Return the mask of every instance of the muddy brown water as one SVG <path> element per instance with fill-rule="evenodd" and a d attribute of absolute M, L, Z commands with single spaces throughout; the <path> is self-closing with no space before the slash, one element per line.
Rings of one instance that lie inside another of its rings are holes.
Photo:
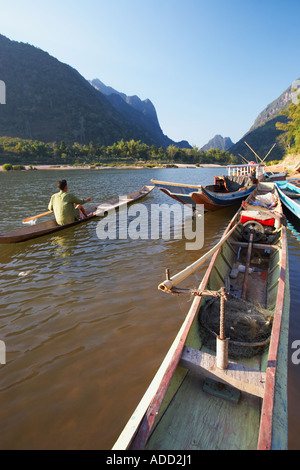
<path fill-rule="evenodd" d="M 190 300 L 166 295 L 157 290 L 157 286 L 164 279 L 166 267 L 174 274 L 203 254 L 217 242 L 237 207 L 205 214 L 205 243 L 201 251 L 186 251 L 185 239 L 99 240 L 96 233 L 97 220 L 53 235 L 14 245 L 0 245 L 0 287 L 1 291 L 0 338 L 6 344 L 6 365 L 0 366 L 0 449 L 110 449 L 143 395 L 170 346 L 190 306 Z M 214 175 L 224 174 L 220 168 L 196 169 L 69 171 L 37 171 L 0 173 L 0 188 L 1 200 L 0 233 L 20 227 L 23 218 L 45 211 L 58 179 L 67 178 L 70 190 L 83 197 L 92 197 L 93 202 L 102 202 L 134 191 L 149 183 L 151 178 L 168 181 L 201 184 L 211 184 Z M 300 340 L 299 299 L 299 233 L 291 226 L 288 231 L 292 305 L 290 319 L 289 372 L 289 447 L 295 449 L 300 448 L 299 415 L 300 366 L 291 362 L 293 340 Z M 151 204 L 174 203 L 165 195 L 156 189 L 142 202 L 150 212 Z M 204 266 L 194 277 L 192 282 L 197 287 L 205 270 Z"/>

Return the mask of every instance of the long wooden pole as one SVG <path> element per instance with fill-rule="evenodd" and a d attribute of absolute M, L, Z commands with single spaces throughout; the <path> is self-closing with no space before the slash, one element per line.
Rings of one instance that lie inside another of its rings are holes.
<path fill-rule="evenodd" d="M 276 145 L 276 142 L 269 151 L 262 161 L 263 163 Z"/>
<path fill-rule="evenodd" d="M 170 279 L 167 279 L 162 283 L 158 286 L 158 289 L 166 292 L 171 292 L 171 289 L 177 285 L 185 279 L 192 274 L 212 256 L 223 244 L 235 230 L 239 224 L 239 221 L 233 227 L 226 235 L 222 237 L 220 241 L 209 251 L 204 255 L 192 264 L 180 272 L 175 275 Z"/>
<path fill-rule="evenodd" d="M 244 157 L 240 154 L 239 155 L 248 165 L 249 163 L 249 161 Z"/>
<path fill-rule="evenodd" d="M 254 154 L 261 162 L 262 163 L 264 162 L 273 149 L 276 145 L 276 143 L 274 144 L 266 155 L 263 159 L 260 157 L 258 155 L 250 146 L 245 140 L 244 142 Z"/>

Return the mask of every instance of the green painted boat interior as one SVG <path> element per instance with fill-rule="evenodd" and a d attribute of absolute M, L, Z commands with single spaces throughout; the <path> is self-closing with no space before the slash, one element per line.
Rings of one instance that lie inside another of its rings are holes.
<path fill-rule="evenodd" d="M 205 378 L 198 373 L 178 366 L 172 378 L 146 446 L 147 450 L 199 450 L 238 449 L 253 450 L 257 448 L 262 404 L 262 399 L 244 392 L 240 392 L 238 403 L 222 397 L 222 389 L 219 396 L 215 396 L 203 390 L 205 383 Z M 273 316 L 276 303 L 281 265 L 281 232 L 279 231 L 274 242 L 278 249 L 253 251 L 251 266 L 255 266 L 255 258 L 260 269 L 249 274 L 248 285 L 246 300 L 262 305 L 269 310 L 269 315 Z M 231 242 L 243 242 L 240 225 L 219 251 L 216 258 L 205 289 L 216 291 L 225 285 L 225 277 L 229 276 L 233 268 L 241 262 L 242 251 L 240 247 Z M 288 334 L 288 311 L 283 320 L 280 348 L 282 356 L 277 374 L 282 383 L 277 388 L 275 399 L 275 417 L 280 425 L 276 427 L 278 434 L 273 439 L 282 447 L 287 436 L 284 431 L 286 427 L 286 406 L 282 404 L 286 396 L 284 385 L 286 381 L 286 357 Z M 200 334 L 198 321 L 199 311 L 210 298 L 205 296 L 199 303 L 199 309 L 187 338 L 186 346 L 215 355 L 215 351 L 207 349 Z M 229 359 L 257 370 L 266 371 L 268 352 L 268 345 L 262 354 L 248 358 L 236 357 Z M 243 274 L 239 273 L 238 277 L 230 284 L 239 290 L 243 281 Z"/>

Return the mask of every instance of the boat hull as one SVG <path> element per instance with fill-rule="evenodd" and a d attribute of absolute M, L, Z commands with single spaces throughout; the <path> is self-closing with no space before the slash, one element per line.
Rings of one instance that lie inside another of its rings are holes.
<path fill-rule="evenodd" d="M 256 186 L 256 184 L 238 191 L 222 193 L 212 191 L 201 186 L 170 183 L 151 180 L 161 191 L 173 199 L 183 204 L 195 207 L 197 205 L 203 205 L 205 211 L 215 211 L 235 204 L 239 204 L 252 193 Z"/>
<path fill-rule="evenodd" d="M 254 185 L 241 191 L 225 193 L 216 193 L 203 188 L 201 193 L 192 193 L 192 199 L 194 203 L 204 205 L 204 211 L 213 211 L 221 209 L 235 204 L 239 204 L 249 196 L 255 189 L 256 185 Z"/>
<path fill-rule="evenodd" d="M 281 181 L 286 180 L 287 173 L 281 172 L 283 173 L 276 172 L 278 173 L 266 173 L 265 176 L 265 180 L 266 182 L 270 182 Z"/>
<path fill-rule="evenodd" d="M 57 224 L 55 219 L 40 223 L 29 227 L 25 227 L 5 234 L 0 234 L 0 244 L 5 244 L 18 243 L 30 240 L 46 235 L 60 231 L 89 221 L 96 216 L 90 216 L 86 219 L 83 219 L 70 224 L 68 224 L 61 226 Z"/>

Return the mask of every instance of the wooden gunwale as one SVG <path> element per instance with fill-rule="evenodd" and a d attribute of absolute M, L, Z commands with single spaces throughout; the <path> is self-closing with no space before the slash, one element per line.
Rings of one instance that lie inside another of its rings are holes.
<path fill-rule="evenodd" d="M 272 450 L 272 426 L 274 406 L 276 375 L 278 351 L 282 320 L 284 309 L 287 260 L 287 249 L 286 230 L 284 226 L 282 226 L 282 237 L 281 241 L 282 245 L 281 261 L 281 265 L 278 290 L 273 322 L 272 332 L 267 365 L 265 391 L 262 410 L 259 436 L 258 443 L 258 450 Z"/>

